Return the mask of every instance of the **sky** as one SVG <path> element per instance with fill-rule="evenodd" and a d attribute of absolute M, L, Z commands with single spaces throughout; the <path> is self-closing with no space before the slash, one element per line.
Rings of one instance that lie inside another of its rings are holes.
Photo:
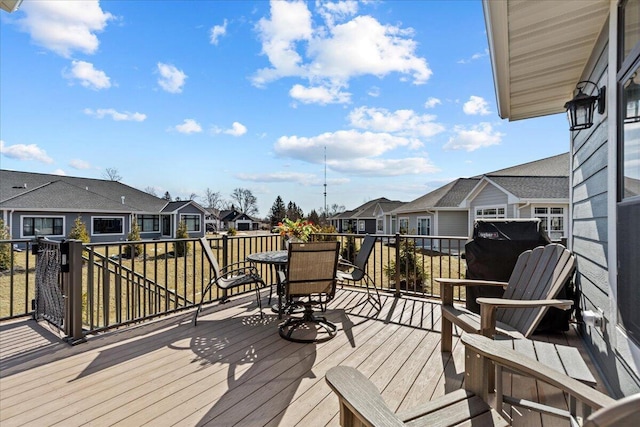
<path fill-rule="evenodd" d="M 103 179 L 108 168 L 117 170 L 123 184 L 184 200 L 195 194 L 201 204 L 207 188 L 229 201 L 234 188 L 249 189 L 257 199 L 260 218 L 267 216 L 277 197 L 296 203 L 306 214 L 336 205 L 351 209 L 379 197 L 409 202 L 457 178 L 474 176 L 569 151 L 568 122 L 563 114 L 513 122 L 499 118 L 481 1 L 396 1 L 160 1 L 24 0 L 19 9 L 10 14 L 0 10 L 0 167 L 4 169 Z"/>

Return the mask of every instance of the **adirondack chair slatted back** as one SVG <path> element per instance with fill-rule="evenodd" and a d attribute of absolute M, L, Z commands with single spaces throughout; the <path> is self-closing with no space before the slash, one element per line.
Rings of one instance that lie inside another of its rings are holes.
<path fill-rule="evenodd" d="M 573 274 L 576 267 L 575 257 L 564 246 L 557 244 L 549 244 L 522 253 L 518 259 L 504 294 L 503 298 L 519 300 L 535 300 L 554 299 Z M 549 307 L 536 307 L 524 309 L 498 309 L 496 315 L 497 320 L 510 325 L 526 336 L 530 336 Z"/>

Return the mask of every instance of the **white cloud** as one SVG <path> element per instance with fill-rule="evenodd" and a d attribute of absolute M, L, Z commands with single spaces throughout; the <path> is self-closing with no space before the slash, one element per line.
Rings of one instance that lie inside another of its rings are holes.
<path fill-rule="evenodd" d="M 339 88 L 335 88 L 319 86 L 313 87 L 305 87 L 299 84 L 295 84 L 292 88 L 289 93 L 291 97 L 305 104 L 314 104 L 312 103 L 323 105 L 335 103 L 346 103 L 350 101 L 351 94 L 347 92 L 341 92 Z"/>
<path fill-rule="evenodd" d="M 355 159 L 351 161 L 333 161 L 329 163 L 332 170 L 354 175 L 373 176 L 394 176 L 411 175 L 433 173 L 439 171 L 427 158 L 419 157 L 412 157 L 400 159 L 371 159 L 367 158 Z"/>
<path fill-rule="evenodd" d="M 226 134 L 228 134 L 234 136 L 239 136 L 243 135 L 247 132 L 247 128 L 245 126 L 238 122 L 233 122 L 232 127 L 231 129 L 226 129 L 228 130 L 222 131 Z"/>
<path fill-rule="evenodd" d="M 174 129 L 181 133 L 187 134 L 198 133 L 202 131 L 201 125 L 193 119 L 185 119 L 182 124 L 176 125 Z"/>
<path fill-rule="evenodd" d="M 91 169 L 91 165 L 89 162 L 79 159 L 73 159 L 69 161 L 68 165 L 74 169 L 84 170 L 87 169 Z"/>
<path fill-rule="evenodd" d="M 35 144 L 31 144 L 27 145 L 23 144 L 17 144 L 8 146 L 0 139 L 0 153 L 9 158 L 26 161 L 33 160 L 48 164 L 53 163 L 53 159 L 47 155 L 46 151 L 40 148 Z"/>
<path fill-rule="evenodd" d="M 185 83 L 187 76 L 184 72 L 178 69 L 173 65 L 169 64 L 159 63 L 157 65 L 157 69 L 160 75 L 158 83 L 162 89 L 170 93 L 182 93 L 182 88 Z"/>
<path fill-rule="evenodd" d="M 313 174 L 293 172 L 272 172 L 274 173 L 254 174 L 248 174 L 244 173 L 235 175 L 237 178 L 246 181 L 268 183 L 294 183 L 306 186 L 318 186 L 324 184 L 324 178 L 318 176 Z M 347 178 L 334 178 L 326 180 L 329 185 L 342 185 L 351 181 Z"/>
<path fill-rule="evenodd" d="M 464 103 L 463 108 L 464 113 L 470 115 L 487 115 L 491 113 L 488 108 L 488 103 L 484 98 L 477 96 L 471 95 L 469 101 Z"/>
<path fill-rule="evenodd" d="M 223 25 L 216 25 L 211 28 L 210 33 L 210 43 L 214 45 L 217 45 L 220 37 L 226 34 L 227 22 L 226 18 L 223 23 Z"/>
<path fill-rule="evenodd" d="M 92 54 L 96 52 L 99 46 L 99 41 L 96 33 L 102 31 L 110 20 L 114 19 L 113 15 L 102 10 L 98 0 L 71 1 L 58 0 L 54 1 L 26 1 L 22 3 L 20 9 L 26 16 L 18 21 L 23 31 L 28 32 L 34 42 L 64 57 L 70 57 L 73 52 L 77 51 L 87 54 Z"/>
<path fill-rule="evenodd" d="M 468 152 L 471 152 L 481 148 L 500 144 L 504 134 L 493 130 L 491 124 L 487 123 L 480 123 L 480 124 L 466 128 L 462 126 L 456 126 L 454 129 L 454 134 L 443 147 L 446 150 L 464 150 Z"/>
<path fill-rule="evenodd" d="M 100 109 L 94 110 L 87 108 L 83 110 L 85 114 L 101 119 L 109 115 L 113 120 L 118 121 L 135 121 L 140 122 L 146 120 L 147 116 L 145 114 L 136 112 L 132 113 L 127 111 L 119 112 L 114 109 Z"/>
<path fill-rule="evenodd" d="M 423 107 L 429 109 L 434 107 L 442 103 L 440 99 L 432 97 L 431 97 L 429 98 L 428 98 Z"/>
<path fill-rule="evenodd" d="M 413 30 L 382 24 L 371 16 L 358 16 L 348 21 L 334 24 L 336 20 L 346 20 L 357 12 L 357 4 L 353 2 L 317 3 L 320 16 L 324 19 L 326 25 L 314 27 L 311 13 L 304 2 L 290 2 L 272 1 L 270 18 L 261 18 L 256 27 L 262 43 L 262 53 L 268 57 L 271 66 L 258 70 L 252 78 L 253 84 L 260 87 L 283 77 L 296 77 L 307 80 L 316 93 L 309 94 L 302 85 L 296 85 L 289 93 L 309 103 L 350 102 L 350 96 L 327 98 L 326 94 L 339 94 L 348 85 L 351 78 L 363 75 L 374 75 L 381 78 L 391 73 L 400 73 L 402 78 L 411 77 L 414 84 L 424 84 L 432 73 L 425 59 L 415 55 L 417 44 L 412 38 Z M 324 96 L 318 96 L 317 87 L 325 87 Z"/>
<path fill-rule="evenodd" d="M 374 97 L 379 97 L 380 95 L 380 88 L 376 86 L 372 86 L 367 93 L 369 96 Z"/>
<path fill-rule="evenodd" d="M 65 176 L 67 175 L 65 171 L 62 169 L 58 168 L 53 171 L 52 172 L 53 175 Z"/>
<path fill-rule="evenodd" d="M 489 55 L 489 50 L 485 48 L 485 51 L 481 53 L 474 53 L 470 58 L 466 59 L 462 59 L 458 61 L 457 62 L 461 64 L 467 64 L 487 56 Z"/>
<path fill-rule="evenodd" d="M 442 124 L 435 122 L 436 116 L 432 115 L 418 115 L 412 110 L 398 110 L 391 112 L 382 108 L 374 108 L 360 107 L 355 109 L 349 114 L 349 118 L 351 125 L 358 128 L 404 135 L 428 138 L 446 130 Z"/>
<path fill-rule="evenodd" d="M 73 60 L 71 66 L 71 70 L 65 74 L 65 78 L 78 80 L 83 87 L 85 87 L 96 90 L 111 88 L 110 78 L 103 71 L 95 69 L 93 64 L 83 61 Z"/>

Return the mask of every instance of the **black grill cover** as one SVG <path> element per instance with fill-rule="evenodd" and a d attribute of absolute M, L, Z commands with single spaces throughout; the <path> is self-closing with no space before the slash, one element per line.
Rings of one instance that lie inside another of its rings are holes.
<path fill-rule="evenodd" d="M 465 244 L 465 256 L 467 264 L 466 278 L 472 279 L 508 281 L 517 261 L 518 256 L 524 251 L 552 243 L 541 228 L 539 219 L 531 219 L 525 220 L 477 220 L 474 225 L 472 240 Z M 476 301 L 477 297 L 502 297 L 504 289 L 487 286 L 473 286 L 466 289 L 466 306 L 468 310 L 479 313 L 480 308 Z M 568 330 L 568 322 L 570 313 L 558 309 L 550 308 L 537 330 Z M 560 293 L 558 298 L 567 298 L 567 284 Z"/>

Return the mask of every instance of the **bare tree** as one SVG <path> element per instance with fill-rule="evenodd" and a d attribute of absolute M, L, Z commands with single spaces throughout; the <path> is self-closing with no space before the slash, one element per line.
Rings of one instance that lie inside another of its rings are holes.
<path fill-rule="evenodd" d="M 158 197 L 157 193 L 154 187 L 149 186 L 144 189 L 145 192 L 153 196 Z"/>
<path fill-rule="evenodd" d="M 215 192 L 209 188 L 205 189 L 205 194 L 202 198 L 203 202 L 207 208 L 222 209 L 223 203 L 222 197 L 220 192 Z"/>
<path fill-rule="evenodd" d="M 258 214 L 257 199 L 250 190 L 241 188 L 236 188 L 231 195 L 231 200 L 235 203 L 237 208 L 242 212 L 250 216 Z"/>
<path fill-rule="evenodd" d="M 199 196 L 195 193 L 191 193 L 189 197 L 190 202 L 191 201 L 194 201 Z"/>
<path fill-rule="evenodd" d="M 119 174 L 118 169 L 109 167 L 108 169 L 107 167 L 103 173 L 103 177 L 108 180 L 115 181 L 120 181 L 123 177 Z"/>

